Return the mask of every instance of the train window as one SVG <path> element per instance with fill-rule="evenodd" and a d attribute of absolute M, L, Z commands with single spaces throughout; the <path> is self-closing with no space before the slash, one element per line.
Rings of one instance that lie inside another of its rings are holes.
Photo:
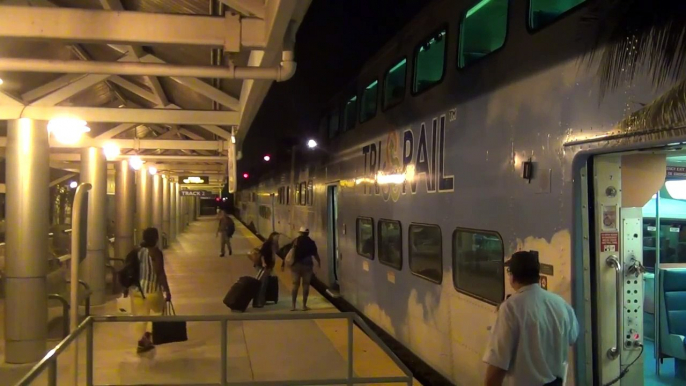
<path fill-rule="evenodd" d="M 497 304 L 503 300 L 504 294 L 504 251 L 503 242 L 499 234 L 495 232 L 464 229 L 456 229 L 453 235 L 453 279 L 455 288 L 459 291 L 483 300 L 490 303 Z"/>
<path fill-rule="evenodd" d="M 384 220 L 378 220 L 378 257 L 380 262 L 399 270 L 402 270 L 402 229 L 400 221 Z"/>
<path fill-rule="evenodd" d="M 401 103 L 404 98 L 405 90 L 407 59 L 404 58 L 394 65 L 386 72 L 384 80 L 383 101 L 383 108 L 386 109 Z"/>
<path fill-rule="evenodd" d="M 411 224 L 409 228 L 408 246 L 409 254 L 409 263 L 411 272 L 428 280 L 438 283 L 442 282 L 443 265 L 442 262 L 442 240 L 441 229 L 435 225 Z"/>
<path fill-rule="evenodd" d="M 528 27 L 533 30 L 538 30 L 552 23 L 574 8 L 575 8 L 588 0 L 530 0 L 529 9 L 529 14 Z"/>
<path fill-rule="evenodd" d="M 357 253 L 362 256 L 372 259 L 374 258 L 374 232 L 373 219 L 365 217 L 358 217 L 356 223 L 356 235 Z"/>
<path fill-rule="evenodd" d="M 476 61 L 499 49 L 504 45 L 507 33 L 507 28 L 508 6 L 509 0 L 482 0 L 468 10 L 464 16 L 461 25 L 458 59 L 458 67 L 463 68 Z"/>
<path fill-rule="evenodd" d="M 357 110 L 357 96 L 353 96 L 352 98 L 347 101 L 344 108 L 343 123 L 343 130 L 345 131 L 350 130 L 354 128 L 356 122 Z"/>
<path fill-rule="evenodd" d="M 417 47 L 415 51 L 414 62 L 413 93 L 419 93 L 437 84 L 443 79 L 445 66 L 446 36 L 446 29 L 442 29 L 428 38 Z"/>
<path fill-rule="evenodd" d="M 328 118 L 328 130 L 329 138 L 333 138 L 337 135 L 339 128 L 339 109 L 335 109 L 329 113 Z"/>
<path fill-rule="evenodd" d="M 313 206 L 313 200 L 314 196 L 313 183 L 314 182 L 310 181 L 307 184 L 307 205 L 309 206 Z"/>
<path fill-rule="evenodd" d="M 378 81 L 376 80 L 369 85 L 365 88 L 362 94 L 361 100 L 360 115 L 360 122 L 364 122 L 369 120 L 375 116 L 376 114 L 378 99 Z"/>
<path fill-rule="evenodd" d="M 304 207 L 307 203 L 307 187 L 305 182 L 303 182 L 299 184 L 298 191 L 298 204 Z"/>

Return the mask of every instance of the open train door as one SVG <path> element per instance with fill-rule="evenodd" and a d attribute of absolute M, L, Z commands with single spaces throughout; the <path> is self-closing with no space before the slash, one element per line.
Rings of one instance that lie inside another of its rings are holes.
<path fill-rule="evenodd" d="M 582 210 L 588 209 L 584 222 L 584 238 L 589 240 L 587 247 L 589 257 L 584 270 L 591 293 L 584 297 L 592 303 L 590 323 L 586 331 L 592 330 L 593 385 L 613 385 L 650 386 L 654 384 L 644 379 L 644 362 L 651 366 L 653 345 L 651 336 L 645 337 L 646 329 L 652 322 L 644 307 L 646 288 L 644 258 L 644 227 L 643 208 L 663 186 L 666 174 L 666 155 L 659 153 L 641 152 L 596 156 L 588 164 L 587 177 L 588 181 L 586 199 Z"/>
<path fill-rule="evenodd" d="M 339 291 L 340 259 L 339 244 L 338 221 L 338 184 L 327 186 L 327 253 L 330 270 L 330 282 L 333 284 L 331 289 Z"/>

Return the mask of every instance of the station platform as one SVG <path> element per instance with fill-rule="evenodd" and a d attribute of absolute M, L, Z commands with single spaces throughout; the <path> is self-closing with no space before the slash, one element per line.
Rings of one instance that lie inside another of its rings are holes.
<path fill-rule="evenodd" d="M 228 321 L 228 382 L 276 382 L 289 385 L 289 380 L 345 378 L 347 371 L 347 320 L 317 320 Z M 187 322 L 188 342 L 163 345 L 148 353 L 137 355 L 133 324 L 125 323 L 99 323 L 94 325 L 94 385 L 160 385 L 205 384 L 218 383 L 221 370 L 221 333 L 219 324 L 210 322 Z M 249 250 L 261 244 L 260 240 L 238 221 L 233 239 L 233 256 L 219 257 L 219 240 L 216 236 L 217 220 L 213 217 L 202 217 L 190 225 L 165 252 L 165 263 L 177 315 L 223 315 L 232 313 L 222 301 L 229 288 L 242 276 L 256 274 L 247 256 Z M 353 367 L 356 377 L 377 377 L 402 376 L 403 372 L 384 351 L 356 325 L 353 331 Z M 259 309 L 249 307 L 246 313 L 306 313 L 301 311 L 290 311 L 290 294 L 292 286 L 289 271 L 282 272 L 277 262 L 276 274 L 279 278 L 279 303 Z M 0 385 L 14 385 L 30 370 L 30 366 L 0 365 Z M 307 313 L 331 313 L 339 311 L 312 287 Z M 75 384 L 70 377 L 73 357 L 66 353 L 58 358 L 58 386 Z M 117 315 L 116 298 L 112 297 L 105 305 L 91 308 L 91 315 Z M 85 339 L 79 338 L 79 358 L 84 358 Z M 43 375 L 33 384 L 48 385 Z M 85 384 L 83 371 L 79 371 L 79 384 Z M 0 343 L 0 356 L 5 344 Z M 78 359 L 81 370 L 84 360 Z M 53 346 L 57 344 L 56 340 L 49 343 Z M 301 295 L 297 301 L 301 307 Z"/>

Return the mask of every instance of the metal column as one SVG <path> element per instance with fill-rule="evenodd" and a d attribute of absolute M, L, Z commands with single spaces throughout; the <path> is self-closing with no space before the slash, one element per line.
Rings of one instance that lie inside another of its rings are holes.
<path fill-rule="evenodd" d="M 153 177 L 152 192 L 152 226 L 157 228 L 161 238 L 163 232 L 162 199 L 162 176 L 156 173 Z"/>
<path fill-rule="evenodd" d="M 92 292 L 91 299 L 92 304 L 99 305 L 105 303 L 105 270 L 106 256 L 107 194 L 107 162 L 102 148 L 91 147 L 82 149 L 81 161 L 82 165 L 81 174 L 81 182 L 86 182 L 92 185 L 88 200 L 88 213 L 87 246 L 86 259 L 82 262 L 81 277 L 90 287 Z"/>
<path fill-rule="evenodd" d="M 136 199 L 136 214 L 137 218 L 136 229 L 137 229 L 136 234 L 137 242 L 142 241 L 142 234 L 144 230 L 152 225 L 152 176 L 150 175 L 147 167 L 142 167 L 137 174 Z"/>
<path fill-rule="evenodd" d="M 134 236 L 134 206 L 135 202 L 134 183 L 134 173 L 129 164 L 128 160 L 123 160 L 116 163 L 115 202 L 115 234 L 114 257 L 117 258 L 125 259 L 128 252 L 132 250 L 134 245 L 133 234 Z"/>
<path fill-rule="evenodd" d="M 171 212 L 170 203 L 170 184 L 169 179 L 167 175 L 163 175 L 161 180 L 162 182 L 162 230 L 165 235 L 168 243 L 171 242 L 170 217 Z"/>
<path fill-rule="evenodd" d="M 45 122 L 38 122 L 25 118 L 9 122 L 7 134 L 6 163 L 6 264 L 5 287 L 6 291 L 5 314 L 5 362 L 15 364 L 36 362 L 45 354 L 47 334 L 47 291 L 46 277 L 48 269 L 49 195 L 49 152 L 48 133 Z"/>
<path fill-rule="evenodd" d="M 178 218 L 177 215 L 178 211 L 177 204 L 177 194 L 178 196 L 177 188 L 178 184 L 175 182 L 170 182 L 169 196 L 170 196 L 169 204 L 170 210 L 170 241 L 175 241 L 178 232 L 177 227 L 178 227 L 177 222 Z"/>

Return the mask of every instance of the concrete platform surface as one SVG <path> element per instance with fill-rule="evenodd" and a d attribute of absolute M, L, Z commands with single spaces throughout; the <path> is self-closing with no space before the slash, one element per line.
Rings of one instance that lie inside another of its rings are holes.
<path fill-rule="evenodd" d="M 347 373 L 347 322 L 343 320 L 301 320 L 297 321 L 252 321 L 230 322 L 228 326 L 228 382 L 275 381 L 286 382 L 301 379 L 345 378 Z M 192 322 L 187 325 L 189 341 L 159 346 L 152 352 L 140 355 L 136 354 L 136 338 L 131 325 L 119 323 L 99 323 L 95 324 L 94 357 L 94 381 L 96 385 L 121 385 L 144 384 L 149 385 L 219 383 L 221 374 L 220 324 L 216 322 Z M 236 220 L 237 231 L 233 238 L 233 256 L 219 257 L 219 240 L 215 234 L 217 223 L 214 218 L 201 218 L 189 226 L 165 252 L 165 263 L 173 295 L 173 302 L 178 315 L 207 315 L 228 314 L 232 312 L 221 302 L 227 291 L 241 276 L 254 275 L 255 271 L 246 256 L 249 250 L 262 242 Z M 356 375 L 362 377 L 397 376 L 403 373 L 382 350 L 356 326 L 354 330 L 353 361 Z M 290 293 L 292 286 L 289 272 L 277 270 L 280 286 L 279 303 L 259 309 L 249 308 L 247 313 L 290 313 Z M 65 352 L 58 361 L 59 386 L 73 385 L 73 354 Z M 13 385 L 29 370 L 30 366 L 0 365 L 0 385 Z M 322 295 L 311 289 L 308 305 L 312 310 L 308 313 L 338 312 Z M 85 334 L 79 341 L 79 369 L 78 384 L 85 384 Z M 92 308 L 94 315 L 116 315 L 116 300 L 112 299 L 106 305 Z M 44 376 L 34 384 L 48 385 Z M 53 346 L 59 342 L 51 341 Z"/>

